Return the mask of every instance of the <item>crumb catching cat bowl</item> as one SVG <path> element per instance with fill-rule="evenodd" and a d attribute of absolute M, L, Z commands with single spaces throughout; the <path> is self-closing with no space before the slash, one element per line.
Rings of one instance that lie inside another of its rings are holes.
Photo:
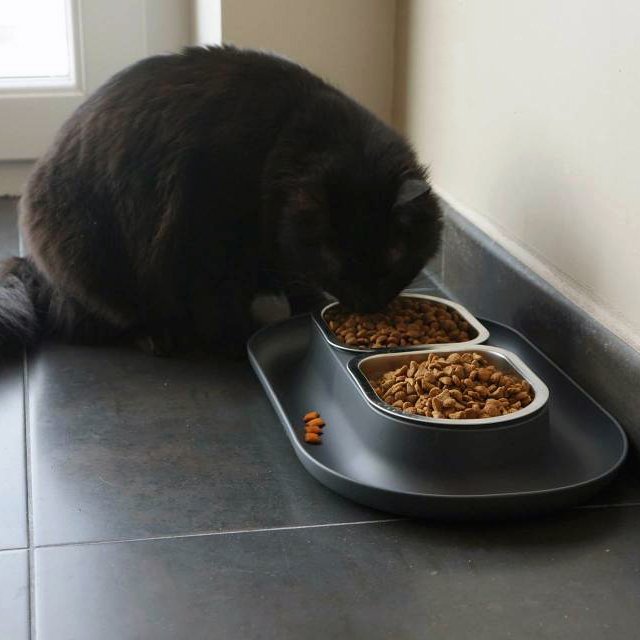
<path fill-rule="evenodd" d="M 431 350 L 446 346 L 454 346 L 459 349 L 486 342 L 489 337 L 489 331 L 463 306 L 455 302 L 439 297 L 414 293 L 403 293 L 398 296 L 398 300 L 414 301 L 419 304 L 432 303 L 441 307 L 464 323 L 468 338 L 461 341 L 441 342 L 430 344 L 424 342 L 408 345 L 396 344 L 373 347 L 366 345 L 347 344 L 330 326 L 329 316 L 339 308 L 339 301 L 327 305 L 313 316 L 314 321 L 329 344 L 338 349 L 357 354 L 402 351 L 418 351 L 427 349 Z"/>
<path fill-rule="evenodd" d="M 492 334 L 487 348 L 497 354 L 503 367 L 503 355 L 532 386 L 542 407 L 501 423 L 429 424 L 399 413 L 380 410 L 366 396 L 368 389 L 349 370 L 350 363 L 365 380 L 379 356 L 388 357 L 385 367 L 424 356 L 415 352 L 353 353 L 332 347 L 309 315 L 302 315 L 268 327 L 255 334 L 248 345 L 250 361 L 284 427 L 290 443 L 304 468 L 315 478 L 334 491 L 361 504 L 402 515 L 455 520 L 499 519 L 540 515 L 585 502 L 616 475 L 628 451 L 628 442 L 619 424 L 562 371 L 521 334 L 492 320 L 481 320 Z M 312 408 L 320 413 L 327 424 L 321 446 L 305 444 L 302 416 Z M 529 372 L 530 368 L 548 389 L 548 401 L 543 402 L 546 392 Z M 475 346 L 470 349 L 479 353 L 486 347 Z"/>

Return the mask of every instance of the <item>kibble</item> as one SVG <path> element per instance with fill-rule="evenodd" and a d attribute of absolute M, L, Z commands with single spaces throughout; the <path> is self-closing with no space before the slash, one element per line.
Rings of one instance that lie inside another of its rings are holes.
<path fill-rule="evenodd" d="M 322 444 L 322 439 L 323 429 L 325 425 L 325 422 L 317 411 L 310 411 L 304 415 L 303 420 L 305 423 L 305 429 L 304 442 L 311 444 Z"/>
<path fill-rule="evenodd" d="M 308 425 L 308 423 L 305 427 L 305 432 L 308 433 L 313 433 L 322 434 L 322 427 L 317 426 L 313 425 Z"/>
<path fill-rule="evenodd" d="M 398 348 L 397 347 L 463 342 L 468 341 L 473 332 L 470 326 L 458 312 L 444 304 L 429 300 L 403 296 L 395 299 L 382 312 L 370 314 L 351 313 L 338 305 L 327 310 L 324 316 L 329 328 L 343 344 L 354 348 L 367 349 Z"/>
<path fill-rule="evenodd" d="M 497 417 L 514 413 L 532 402 L 534 393 L 529 383 L 516 375 L 500 371 L 496 366 L 491 364 L 479 353 L 465 352 L 447 354 L 430 353 L 422 362 L 413 361 L 398 368 L 385 373 L 376 380 L 369 380 L 376 393 L 383 401 L 407 414 L 436 418 L 459 419 L 473 419 Z"/>

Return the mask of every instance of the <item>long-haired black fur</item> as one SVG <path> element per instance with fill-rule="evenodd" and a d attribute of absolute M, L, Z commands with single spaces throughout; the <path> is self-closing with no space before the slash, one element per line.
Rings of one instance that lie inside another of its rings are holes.
<path fill-rule="evenodd" d="M 255 327 L 251 304 L 261 293 L 280 292 L 288 296 L 298 311 L 327 292 L 355 310 L 370 311 L 382 307 L 415 277 L 439 244 L 440 213 L 425 172 L 406 141 L 359 104 L 302 67 L 275 56 L 227 47 L 185 49 L 184 53 L 146 58 L 113 77 L 72 114 L 32 174 L 20 205 L 20 223 L 29 257 L 4 263 L 0 280 L 0 349 L 30 343 L 40 335 L 58 334 L 68 339 L 99 341 L 118 336 L 146 337 L 149 343 L 211 351 L 237 350 Z"/>

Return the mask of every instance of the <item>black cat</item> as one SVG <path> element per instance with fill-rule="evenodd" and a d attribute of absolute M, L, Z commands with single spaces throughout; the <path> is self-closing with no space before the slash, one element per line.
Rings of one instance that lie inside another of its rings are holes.
<path fill-rule="evenodd" d="M 325 290 L 355 310 L 370 311 L 383 306 L 413 279 L 439 245 L 440 214 L 424 173 L 408 143 L 365 109 L 300 66 L 274 56 L 227 47 L 187 48 L 182 54 L 147 58 L 116 75 L 79 107 L 62 128 L 53 145 L 34 169 L 20 204 L 20 224 L 29 257 L 6 260 L 0 273 L 0 344 L 3 350 L 26 344 L 44 334 L 58 334 L 72 340 L 97 341 L 124 335 L 149 337 L 152 344 L 219 350 L 240 346 L 253 328 L 251 303 L 260 292 L 285 292 L 295 310 L 305 309 Z"/>

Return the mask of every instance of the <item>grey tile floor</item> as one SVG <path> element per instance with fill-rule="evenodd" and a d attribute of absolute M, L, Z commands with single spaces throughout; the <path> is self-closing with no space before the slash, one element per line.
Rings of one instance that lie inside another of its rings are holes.
<path fill-rule="evenodd" d="M 83 348 L 47 343 L 26 360 L 4 361 L 0 372 L 0 640 L 110 640 L 322 638 L 459 639 L 544 638 L 591 639 L 633 637 L 640 623 L 640 475 L 634 463 L 592 504 L 542 521 L 496 525 L 445 525 L 409 521 L 361 507 L 332 494 L 306 474 L 297 461 L 273 411 L 246 363 L 151 358 L 129 349 Z M 13 201 L 0 201 L 0 256 L 18 251 Z"/>

